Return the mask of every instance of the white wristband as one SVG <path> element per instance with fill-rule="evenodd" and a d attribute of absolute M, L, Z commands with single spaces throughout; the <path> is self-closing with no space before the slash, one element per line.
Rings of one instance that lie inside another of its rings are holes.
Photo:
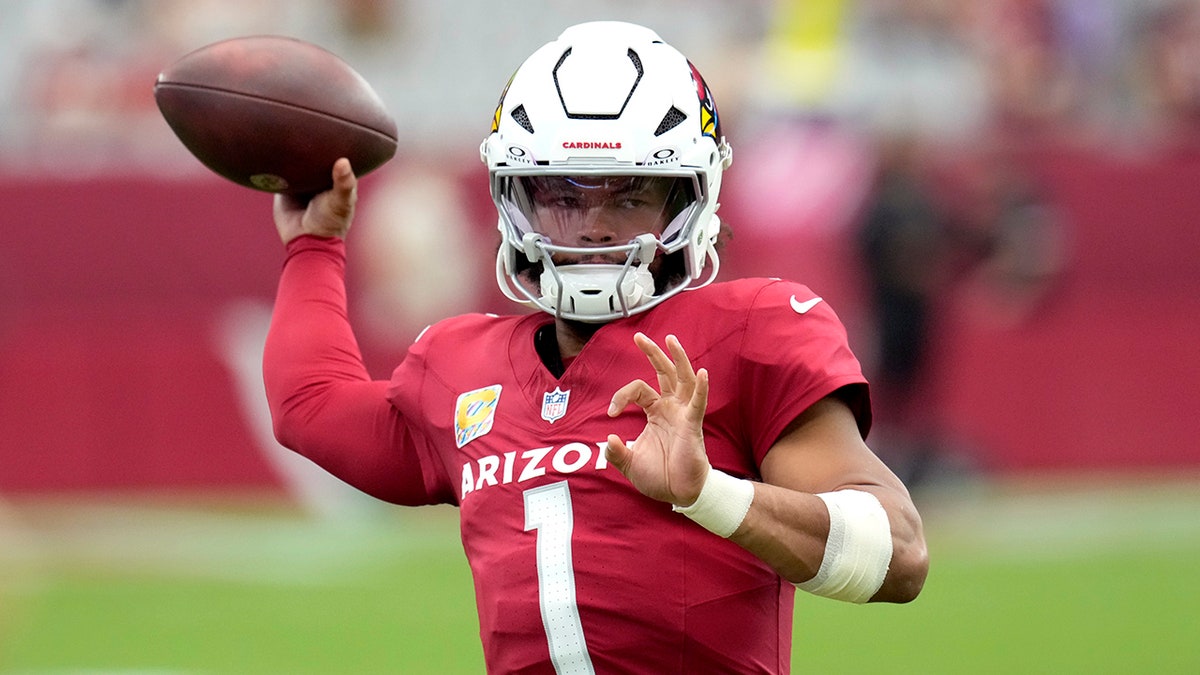
<path fill-rule="evenodd" d="M 826 503 L 830 519 L 830 528 L 823 559 L 817 574 L 810 580 L 795 584 L 797 588 L 820 596 L 856 603 L 866 603 L 882 585 L 889 567 L 893 551 L 893 546 L 888 515 L 876 497 L 865 491 L 846 489 L 816 495 Z"/>
<path fill-rule="evenodd" d="M 698 497 L 692 505 L 685 507 L 674 505 L 673 510 L 686 516 L 714 534 L 726 538 L 733 534 L 743 521 L 749 509 L 754 496 L 754 486 L 750 481 L 736 478 L 711 467 L 709 473 Z"/>

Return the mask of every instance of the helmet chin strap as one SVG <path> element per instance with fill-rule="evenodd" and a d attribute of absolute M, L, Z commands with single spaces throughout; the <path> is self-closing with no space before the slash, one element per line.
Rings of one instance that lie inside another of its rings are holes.
<path fill-rule="evenodd" d="M 655 281 L 649 267 L 658 249 L 658 240 L 654 235 L 646 233 L 635 238 L 630 249 L 627 244 L 618 248 L 627 248 L 627 261 L 623 264 L 580 263 L 560 266 L 554 264 L 540 237 L 528 233 L 523 240 L 526 255 L 532 261 L 543 261 L 544 268 L 540 278 L 541 303 L 554 309 L 556 315 L 585 320 L 607 321 L 617 316 L 628 316 L 632 310 L 654 297 Z"/>
<path fill-rule="evenodd" d="M 504 296 L 510 300 L 531 309 L 541 308 L 529 294 L 524 297 L 518 296 L 514 289 L 515 282 L 510 276 L 505 259 L 505 247 L 501 246 L 497 254 L 495 267 L 498 286 Z M 522 293 L 529 293 L 522 288 Z"/>
<path fill-rule="evenodd" d="M 683 289 L 685 291 L 696 290 L 704 287 L 712 283 L 716 278 L 719 272 L 720 266 L 720 258 L 716 249 L 710 248 L 707 255 L 708 265 L 710 268 L 710 272 L 706 279 L 701 283 L 695 285 L 691 285 Z"/>
<path fill-rule="evenodd" d="M 544 271 L 541 277 L 542 298 L 546 303 L 556 307 L 559 315 L 592 316 L 599 318 L 611 317 L 614 313 L 624 315 L 653 296 L 655 283 L 646 263 L 634 268 L 613 264 L 574 264 Z"/>
<path fill-rule="evenodd" d="M 678 291 L 692 290 L 706 286 L 715 280 L 720 264 L 716 250 L 709 247 L 706 255 L 710 272 L 703 281 L 675 289 L 662 296 L 656 295 L 656 281 L 648 268 L 658 249 L 658 239 L 652 234 L 642 234 L 630 244 L 607 248 L 608 252 L 624 249 L 629 257 L 625 264 L 603 264 L 583 263 L 554 266 L 542 235 L 527 232 L 521 242 L 522 246 L 515 251 L 509 246 L 503 246 L 497 251 L 496 274 L 498 284 L 505 297 L 527 307 L 536 308 L 567 319 L 585 322 L 605 322 L 624 317 L 654 305 Z M 513 253 L 519 256 L 523 254 L 532 262 L 543 262 L 543 269 L 539 279 L 539 294 L 518 281 L 511 266 Z M 596 252 L 604 249 L 572 250 L 575 254 Z"/>

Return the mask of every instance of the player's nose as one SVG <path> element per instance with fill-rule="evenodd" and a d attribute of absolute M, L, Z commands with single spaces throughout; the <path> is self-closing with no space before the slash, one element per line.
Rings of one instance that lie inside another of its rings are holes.
<path fill-rule="evenodd" d="M 601 209 L 593 209 L 577 232 L 576 241 L 576 246 L 588 247 L 605 246 L 620 243 L 619 238 L 620 226 L 615 217 Z"/>

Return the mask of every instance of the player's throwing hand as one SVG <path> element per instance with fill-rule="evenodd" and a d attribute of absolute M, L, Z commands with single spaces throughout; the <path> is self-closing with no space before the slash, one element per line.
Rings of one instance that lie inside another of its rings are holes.
<path fill-rule="evenodd" d="M 289 194 L 276 194 L 274 201 L 274 221 L 280 237 L 285 244 L 299 236 L 308 235 L 323 237 L 345 237 L 353 219 L 357 197 L 357 179 L 348 159 L 341 158 L 335 162 L 331 172 L 334 187 L 307 201 Z"/>
<path fill-rule="evenodd" d="M 631 447 L 614 434 L 608 435 L 607 456 L 609 462 L 626 476 L 637 489 L 649 497 L 685 507 L 695 501 L 706 480 L 710 467 L 704 444 L 702 428 L 709 388 L 708 373 L 704 368 L 695 371 L 683 347 L 674 335 L 667 336 L 666 345 L 670 352 L 670 357 L 653 340 L 638 332 L 633 341 L 647 357 L 657 373 L 658 391 L 641 379 L 626 384 L 614 394 L 608 413 L 610 417 L 616 417 L 631 403 L 640 406 L 646 415 L 648 423 Z"/>

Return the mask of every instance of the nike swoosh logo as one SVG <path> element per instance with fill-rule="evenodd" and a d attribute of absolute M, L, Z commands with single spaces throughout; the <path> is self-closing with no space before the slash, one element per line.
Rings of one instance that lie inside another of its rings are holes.
<path fill-rule="evenodd" d="M 816 297 L 803 302 L 798 301 L 794 295 L 790 299 L 791 306 L 794 311 L 801 315 L 805 314 L 823 300 L 821 297 Z"/>

